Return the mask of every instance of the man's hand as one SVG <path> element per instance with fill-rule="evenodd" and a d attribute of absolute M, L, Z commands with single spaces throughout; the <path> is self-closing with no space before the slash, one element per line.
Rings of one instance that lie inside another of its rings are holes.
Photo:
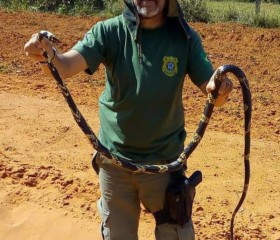
<path fill-rule="evenodd" d="M 35 33 L 25 45 L 24 50 L 27 56 L 28 56 L 36 62 L 45 63 L 47 59 L 45 58 L 44 53 L 47 53 L 48 61 L 52 61 L 53 64 L 58 71 L 61 78 L 65 79 L 71 77 L 76 74 L 87 69 L 88 68 L 87 63 L 82 55 L 78 51 L 74 50 L 70 50 L 64 53 L 60 53 L 56 52 L 55 48 L 53 46 L 51 42 L 58 41 L 53 35 L 52 37 L 54 41 L 50 41 L 48 38 L 44 37 L 39 38 L 39 33 Z M 46 74 L 52 77 L 52 75 L 47 65 L 45 64 L 40 64 Z M 48 32 L 46 31 L 40 31 L 43 32 Z"/>
<path fill-rule="evenodd" d="M 233 84 L 231 80 L 225 75 L 221 77 L 223 78 L 222 79 L 221 84 L 219 89 L 217 98 L 215 104 L 216 107 L 220 107 L 221 106 L 225 103 L 227 102 L 229 95 L 231 92 L 233 88 Z M 206 86 L 206 89 L 207 93 L 210 93 L 217 88 L 216 87 L 214 76 L 216 74 L 213 74 L 213 75 Z"/>
<path fill-rule="evenodd" d="M 44 52 L 48 52 L 47 53 L 51 60 L 54 56 L 54 53 L 52 44 L 47 38 L 43 37 L 41 38 L 43 39 L 39 40 L 38 35 L 40 34 L 36 33 L 34 34 L 33 34 L 29 41 L 25 44 L 24 49 L 26 55 L 33 59 L 36 62 L 45 60 L 45 58 L 43 55 Z"/>

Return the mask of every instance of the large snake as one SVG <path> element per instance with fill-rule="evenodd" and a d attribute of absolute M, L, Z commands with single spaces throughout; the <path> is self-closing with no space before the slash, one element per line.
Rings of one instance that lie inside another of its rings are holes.
<path fill-rule="evenodd" d="M 250 176 L 250 138 L 251 116 L 252 107 L 251 98 L 251 94 L 248 81 L 243 71 L 238 66 L 232 65 L 222 65 L 214 72 L 214 77 L 216 85 L 216 89 L 209 94 L 204 109 L 202 116 L 199 122 L 198 127 L 194 135 L 192 140 L 182 152 L 176 161 L 163 165 L 143 165 L 135 164 L 120 157 L 112 154 L 109 151 L 98 139 L 77 107 L 67 87 L 61 78 L 54 64 L 49 60 L 47 52 L 45 50 L 44 55 L 49 69 L 70 108 L 75 120 L 81 129 L 88 138 L 94 149 L 109 159 L 114 164 L 134 172 L 153 173 L 153 174 L 171 172 L 178 170 L 184 165 L 185 165 L 188 158 L 195 149 L 201 140 L 203 136 L 212 114 L 217 96 L 218 96 L 218 90 L 224 75 L 231 72 L 238 80 L 242 89 L 244 108 L 244 134 L 245 138 L 244 155 L 244 162 L 245 174 L 243 190 L 241 197 L 237 205 L 232 214 L 230 226 L 230 240 L 234 239 L 233 235 L 234 219 L 238 211 L 245 200 L 249 184 Z M 42 36 L 54 43 L 59 41 L 54 35 L 47 31 L 42 31 L 38 34 L 38 38 L 41 42 Z"/>

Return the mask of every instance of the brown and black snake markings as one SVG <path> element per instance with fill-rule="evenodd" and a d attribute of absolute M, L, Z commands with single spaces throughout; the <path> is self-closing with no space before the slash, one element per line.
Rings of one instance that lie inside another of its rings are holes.
<path fill-rule="evenodd" d="M 90 127 L 77 107 L 68 89 L 61 78 L 57 70 L 51 61 L 47 61 L 48 66 L 70 109 L 76 122 L 87 137 L 95 150 L 96 150 L 112 161 L 112 163 L 120 167 L 122 167 L 134 172 L 141 172 L 153 174 L 157 174 L 169 172 L 172 172 L 179 169 L 185 165 L 188 158 L 195 149 L 201 140 L 203 136 L 212 114 L 214 107 L 216 97 L 217 98 L 219 86 L 224 75 L 231 72 L 238 80 L 242 90 L 244 109 L 244 165 L 245 173 L 243 191 L 240 199 L 232 214 L 230 226 L 230 240 L 234 239 L 233 229 L 235 216 L 246 198 L 250 177 L 250 138 L 251 116 L 252 107 L 251 98 L 251 94 L 248 81 L 243 71 L 238 66 L 232 65 L 222 65 L 215 71 L 214 75 L 217 87 L 215 91 L 208 95 L 208 98 L 205 104 L 203 113 L 198 125 L 196 132 L 192 140 L 182 152 L 176 161 L 170 163 L 165 165 L 138 165 L 112 154 L 108 150 L 104 145 L 102 145 Z M 45 31 L 41 31 L 38 35 L 39 40 L 45 37 L 54 43 L 59 41 L 52 33 Z M 47 53 L 45 52 L 44 56 L 48 59 Z"/>

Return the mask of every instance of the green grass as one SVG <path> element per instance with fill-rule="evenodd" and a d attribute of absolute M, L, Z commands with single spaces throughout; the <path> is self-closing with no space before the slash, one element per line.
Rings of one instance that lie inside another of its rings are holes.
<path fill-rule="evenodd" d="M 266 3 L 261 3 L 260 15 L 255 15 L 255 3 L 244 2 L 228 1 L 216 1 L 206 0 L 207 8 L 211 16 L 211 22 L 222 22 L 229 21 L 238 22 L 259 27 L 275 28 L 280 27 L 280 4 Z"/>
<path fill-rule="evenodd" d="M 10 72 L 7 66 L 3 65 L 0 65 L 0 73 L 9 73 Z"/>

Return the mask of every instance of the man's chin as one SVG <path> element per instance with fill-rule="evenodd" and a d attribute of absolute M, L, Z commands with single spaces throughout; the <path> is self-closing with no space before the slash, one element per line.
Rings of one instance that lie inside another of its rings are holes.
<path fill-rule="evenodd" d="M 142 18 L 147 19 L 151 19 L 155 17 L 159 14 L 159 9 L 155 9 L 154 11 L 148 11 L 145 9 L 138 9 L 138 13 L 141 17 Z"/>
<path fill-rule="evenodd" d="M 145 15 L 141 15 L 139 16 L 143 19 L 152 19 L 156 17 L 157 15 L 152 16 L 148 15 L 149 16 Z"/>

